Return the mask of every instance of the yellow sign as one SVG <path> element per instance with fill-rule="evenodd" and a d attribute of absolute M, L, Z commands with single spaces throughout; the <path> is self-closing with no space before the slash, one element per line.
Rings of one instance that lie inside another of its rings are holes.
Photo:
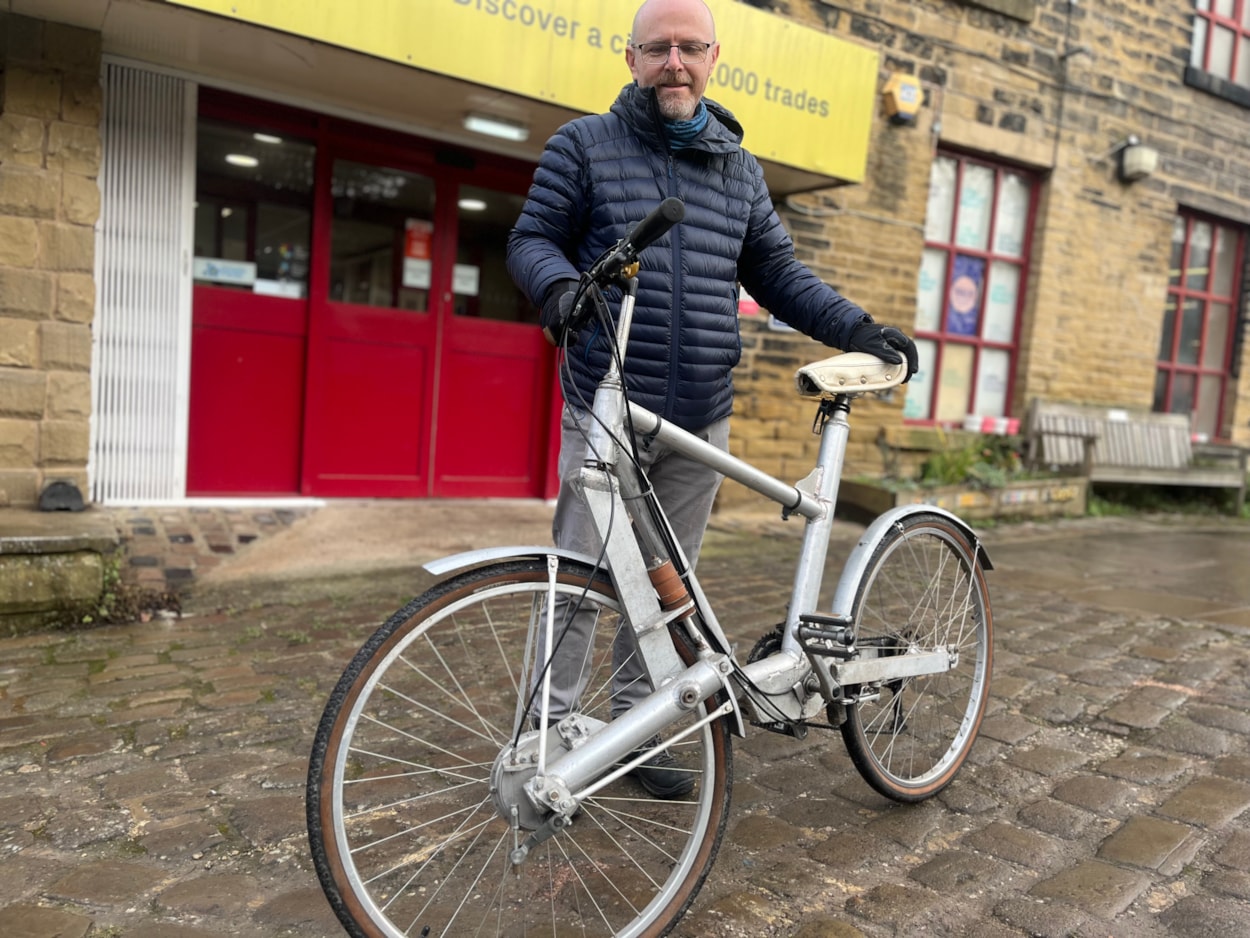
<path fill-rule="evenodd" d="M 321 0 L 167 0 L 175 3 L 589 113 L 606 111 L 630 76 L 623 56 L 637 3 L 607 0 Z M 863 179 L 877 83 L 878 53 L 732 0 L 710 0 L 722 49 L 706 94 L 732 111 L 746 129 L 745 146 L 762 158 L 855 183 Z"/>

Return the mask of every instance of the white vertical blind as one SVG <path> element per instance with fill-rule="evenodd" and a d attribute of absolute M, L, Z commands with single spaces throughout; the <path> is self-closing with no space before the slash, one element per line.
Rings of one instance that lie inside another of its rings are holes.
<path fill-rule="evenodd" d="M 102 201 L 96 255 L 97 308 L 93 328 L 93 409 L 90 472 L 92 499 L 104 504 L 137 504 L 179 500 L 185 497 L 190 350 L 191 286 L 189 265 L 194 189 L 195 85 L 189 81 L 110 62 L 104 72 L 103 158 L 100 179 Z"/>

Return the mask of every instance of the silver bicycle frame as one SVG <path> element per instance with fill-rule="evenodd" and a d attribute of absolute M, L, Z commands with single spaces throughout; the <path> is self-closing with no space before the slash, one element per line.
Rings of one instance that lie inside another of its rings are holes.
<path fill-rule="evenodd" d="M 604 767 L 613 766 L 687 711 L 723 695 L 725 702 L 708 709 L 683 736 L 711 721 L 733 715 L 738 735 L 743 735 L 742 703 L 756 721 L 809 719 L 824 706 L 827 687 L 944 671 L 953 664 L 945 651 L 813 665 L 797 637 L 801 614 L 816 613 L 849 433 L 846 401 L 825 408 L 816 468 L 796 485 L 786 484 L 627 400 L 616 358 L 595 393 L 587 459 L 573 484 L 585 499 L 601 541 L 623 614 L 634 630 L 641 660 L 655 690 L 649 697 L 550 763 L 524 787 L 537 806 L 568 816 L 584 798 L 651 756 L 648 751 L 604 775 Z M 668 631 L 668 623 L 691 614 L 691 603 L 671 611 L 662 608 L 621 491 L 617 467 L 623 465 L 627 417 L 633 432 L 650 437 L 781 504 L 784 517 L 797 513 L 807 521 L 779 651 L 760 660 L 736 667 L 728 640 L 669 529 L 666 534 L 676 553 L 682 580 L 698 611 L 703 632 L 697 660 L 688 666 L 679 657 Z M 894 508 L 868 529 L 843 569 L 832 610 L 834 617 L 849 619 L 856 587 L 875 548 L 892 526 L 911 513 L 922 512 L 944 515 L 964 530 L 987 568 L 989 563 L 974 532 L 955 515 L 933 506 L 917 505 Z M 621 302 L 616 330 L 622 361 L 633 316 L 635 284 Z M 808 680 L 820 668 L 817 682 Z"/>

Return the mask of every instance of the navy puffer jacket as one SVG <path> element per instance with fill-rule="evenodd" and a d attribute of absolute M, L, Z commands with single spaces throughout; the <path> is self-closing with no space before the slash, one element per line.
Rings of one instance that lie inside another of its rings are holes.
<path fill-rule="evenodd" d="M 730 414 L 733 400 L 732 371 L 741 353 L 737 314 L 737 282 L 778 318 L 825 344 L 844 349 L 853 326 L 870 318 L 793 258 L 793 243 L 777 217 L 757 160 L 741 146 L 742 128 L 728 111 L 705 98 L 710 114 L 706 128 L 692 143 L 675 152 L 670 149 L 654 91 L 631 84 L 624 88 L 608 114 L 579 118 L 561 127 L 546 145 L 524 207 L 507 243 L 507 265 L 514 282 L 540 307 L 552 286 L 575 278 L 668 196 L 680 198 L 687 206 L 684 220 L 642 253 L 638 295 L 625 370 L 629 398 L 683 428 L 696 430 Z M 609 343 L 597 330 L 588 326 L 567 356 L 577 389 L 564 388 L 566 401 L 588 403 L 609 362 Z M 619 295 L 609 298 L 614 315 L 618 309 Z"/>

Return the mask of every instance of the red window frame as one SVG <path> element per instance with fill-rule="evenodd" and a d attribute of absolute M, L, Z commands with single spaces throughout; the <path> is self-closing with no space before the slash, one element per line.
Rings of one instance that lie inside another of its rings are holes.
<path fill-rule="evenodd" d="M 1182 212 L 1177 216 L 1176 224 L 1185 226 L 1179 267 L 1170 271 L 1166 304 L 1162 322 L 1153 407 L 1156 412 L 1170 412 L 1177 379 L 1192 378 L 1194 387 L 1190 415 L 1196 421 L 1202 401 L 1203 378 L 1219 378 L 1214 440 L 1227 440 L 1230 436 L 1229 394 L 1235 387 L 1233 369 L 1239 329 L 1243 320 L 1242 281 L 1248 245 L 1247 229 L 1196 213 Z M 1183 311 L 1190 302 L 1200 303 L 1201 315 L 1194 363 L 1181 362 L 1181 341 L 1184 334 Z M 1222 359 L 1217 363 L 1205 364 L 1207 346 L 1212 340 L 1211 308 L 1213 304 L 1227 304 L 1228 312 Z M 1219 233 L 1231 239 L 1232 274 L 1227 292 L 1216 291 L 1214 283 L 1215 241 Z M 1196 224 L 1210 225 L 1212 241 L 1205 268 L 1192 268 L 1193 233 Z M 1194 273 L 1204 271 L 1205 275 L 1200 286 L 1188 285 Z M 1202 435 L 1201 427 L 1195 426 L 1195 434 Z"/>
<path fill-rule="evenodd" d="M 1250 87 L 1250 0 L 1198 0 L 1195 4 L 1195 18 L 1194 40 L 1195 47 L 1194 64 L 1205 72 L 1244 87 Z M 1231 52 L 1228 63 L 1212 63 L 1213 38 L 1218 30 L 1232 33 Z"/>
<path fill-rule="evenodd" d="M 1041 181 L 1037 174 L 1015 165 L 942 148 L 935 157 L 953 160 L 956 165 L 956 179 L 949 227 L 943 239 L 931 239 L 926 231 L 924 251 L 939 250 L 945 254 L 945 278 L 941 288 L 942 312 L 938 329 L 924 329 L 918 321 L 914 333 L 918 341 L 931 341 L 935 347 L 932 366 L 934 373 L 928 382 L 930 393 L 926 418 L 905 418 L 905 423 L 917 426 L 955 425 L 955 420 L 938 417 L 939 395 L 942 389 L 941 375 L 947 350 L 954 345 L 973 348 L 973 366 L 969 379 L 966 415 L 976 413 L 982 358 L 985 350 L 1002 350 L 1009 358 L 1004 414 L 982 416 L 1009 416 L 1012 408 L 1025 295 L 1029 278 L 1031 246 Z M 958 255 L 978 260 L 984 265 L 983 291 L 992 265 L 997 262 L 1013 265 L 1019 272 L 1011 341 L 984 338 L 986 297 L 980 297 L 976 335 L 949 331 L 945 309 L 957 265 L 953 262 Z M 959 208 L 966 169 L 974 165 L 991 170 L 994 174 L 992 203 L 989 208 L 989 228 L 984 249 L 959 245 L 957 239 Z M 1030 185 L 1021 249 L 1018 257 L 994 251 L 1003 176 L 1008 174 L 1024 177 Z"/>

